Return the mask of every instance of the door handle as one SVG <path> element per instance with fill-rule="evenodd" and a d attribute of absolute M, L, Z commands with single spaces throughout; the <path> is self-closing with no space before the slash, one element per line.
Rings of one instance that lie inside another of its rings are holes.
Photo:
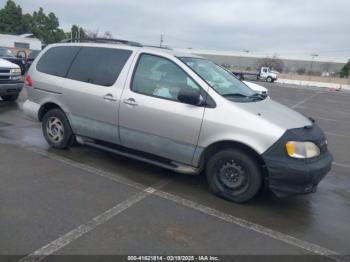
<path fill-rule="evenodd" d="M 134 98 L 128 98 L 130 99 L 125 99 L 122 101 L 126 104 L 133 106 L 137 106 L 138 105 L 135 100 Z"/>
<path fill-rule="evenodd" d="M 104 97 L 103 95 L 103 99 L 111 101 L 115 101 L 118 99 L 114 98 L 115 97 L 111 94 L 110 93 L 106 94 Z"/>

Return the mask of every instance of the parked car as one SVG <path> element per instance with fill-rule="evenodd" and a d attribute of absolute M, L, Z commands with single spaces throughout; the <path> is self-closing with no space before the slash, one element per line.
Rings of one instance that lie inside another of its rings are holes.
<path fill-rule="evenodd" d="M 21 71 L 18 65 L 10 62 L 4 59 L 0 59 L 0 97 L 5 101 L 13 101 L 17 99 L 19 94 L 22 89 L 23 85 L 23 79 L 22 81 Z"/>
<path fill-rule="evenodd" d="M 182 173 L 198 174 L 204 171 L 210 188 L 215 194 L 235 202 L 244 202 L 253 198 L 262 186 L 266 185 L 279 197 L 315 192 L 318 184 L 331 168 L 332 156 L 328 150 L 324 133 L 313 121 L 286 107 L 254 92 L 230 73 L 207 59 L 166 49 L 146 47 L 125 41 L 117 44 L 105 43 L 68 43 L 51 45 L 41 52 L 30 68 L 25 80 L 28 93 L 28 99 L 23 106 L 25 113 L 42 122 L 42 129 L 45 139 L 52 147 L 61 149 L 69 147 L 75 139 L 80 144 L 102 149 L 129 157 Z"/>
<path fill-rule="evenodd" d="M 7 60 L 13 63 L 18 65 L 19 66 L 21 70 L 21 71 L 22 76 L 25 72 L 25 59 L 22 57 L 17 57 L 10 49 L 6 48 L 0 47 L 0 58 Z"/>
<path fill-rule="evenodd" d="M 42 50 L 31 50 L 31 51 L 27 57 L 26 57 L 25 61 L 25 65 L 26 71 L 28 71 L 35 58 L 38 56 L 41 51 Z"/>
<path fill-rule="evenodd" d="M 246 81 L 243 81 L 246 85 L 254 91 L 259 94 L 268 96 L 268 89 L 262 86 L 263 85 L 258 85 L 258 84 Z"/>

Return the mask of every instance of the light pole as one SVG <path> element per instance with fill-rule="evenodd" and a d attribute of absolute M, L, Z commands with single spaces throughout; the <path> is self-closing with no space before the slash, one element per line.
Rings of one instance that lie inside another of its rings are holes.
<path fill-rule="evenodd" d="M 315 54 L 311 54 L 311 59 L 312 57 L 309 73 L 309 80 L 311 80 L 312 69 L 313 67 L 314 59 L 320 55 L 313 53 Z"/>

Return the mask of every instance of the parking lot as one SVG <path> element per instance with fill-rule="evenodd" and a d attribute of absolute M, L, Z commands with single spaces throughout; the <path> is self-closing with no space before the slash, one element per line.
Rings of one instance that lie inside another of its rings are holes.
<path fill-rule="evenodd" d="M 268 88 L 271 98 L 313 118 L 325 131 L 334 160 L 332 170 L 320 184 L 317 193 L 285 199 L 278 199 L 268 192 L 262 192 L 247 204 L 239 205 L 219 198 L 209 192 L 204 176 L 191 176 L 179 174 L 92 148 L 76 146 L 67 151 L 60 151 L 49 148 L 41 134 L 41 125 L 26 118 L 20 109 L 26 95 L 24 90 L 16 103 L 0 102 L 0 255 L 19 255 L 10 259 L 15 261 L 21 258 L 28 261 L 33 258 L 40 260 L 51 254 L 130 254 L 208 254 L 223 255 L 238 254 L 325 255 L 337 260 L 346 259 L 339 254 L 349 254 L 350 246 L 350 96 L 350 92 L 311 88 L 297 88 L 276 83 L 268 84 L 259 82 Z"/>

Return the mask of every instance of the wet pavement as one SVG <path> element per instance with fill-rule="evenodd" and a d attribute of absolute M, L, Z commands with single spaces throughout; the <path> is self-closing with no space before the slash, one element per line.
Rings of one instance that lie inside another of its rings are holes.
<path fill-rule="evenodd" d="M 329 147 L 334 156 L 334 164 L 331 171 L 320 184 L 317 193 L 285 199 L 278 199 L 268 192 L 261 192 L 255 199 L 244 205 L 235 204 L 216 197 L 210 193 L 204 177 L 183 175 L 92 148 L 77 146 L 61 151 L 49 148 L 41 134 L 41 125 L 26 118 L 20 109 L 25 97 L 25 90 L 17 103 L 0 102 L 0 254 L 19 254 L 24 256 L 38 250 L 51 254 L 323 254 L 350 254 L 350 92 L 311 88 L 307 89 L 289 87 L 279 84 L 259 83 L 268 87 L 271 98 L 314 118 L 326 133 Z"/>

